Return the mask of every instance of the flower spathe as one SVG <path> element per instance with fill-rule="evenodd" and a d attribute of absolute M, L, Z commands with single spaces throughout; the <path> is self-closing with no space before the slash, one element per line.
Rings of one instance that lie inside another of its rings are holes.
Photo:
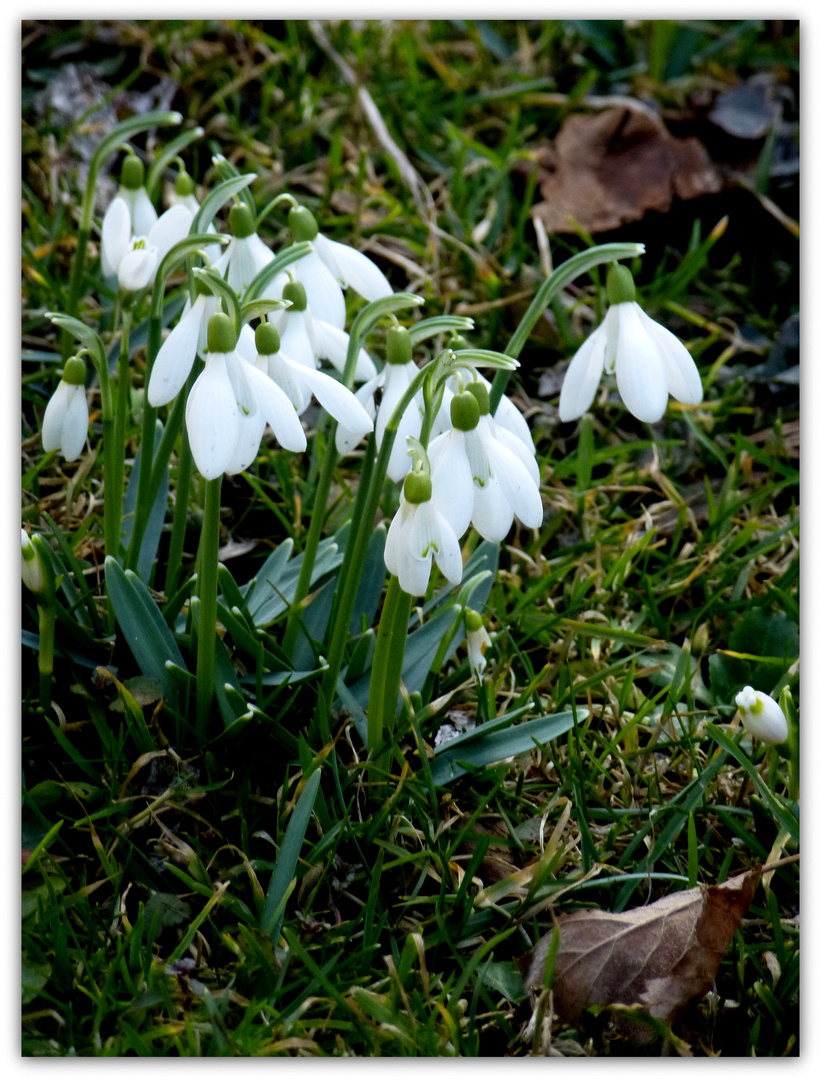
<path fill-rule="evenodd" d="M 608 295 L 612 302 L 603 321 L 573 357 L 564 379 L 559 402 L 559 414 L 562 421 L 575 420 L 590 408 L 603 373 L 615 371 L 618 390 L 628 410 L 640 420 L 651 423 L 660 420 L 666 408 L 669 394 L 685 404 L 697 405 L 702 401 L 703 391 L 697 367 L 686 347 L 667 329 L 649 318 L 636 301 L 631 277 L 625 267 L 615 267 L 608 273 Z"/>
<path fill-rule="evenodd" d="M 764 742 L 775 744 L 786 742 L 788 735 L 788 726 L 785 714 L 778 703 L 770 696 L 747 685 L 736 696 L 735 701 L 744 724 L 749 733 Z"/>
<path fill-rule="evenodd" d="M 85 388 L 85 363 L 78 357 L 72 357 L 66 363 L 62 379 L 46 407 L 42 427 L 42 444 L 45 451 L 60 450 L 66 461 L 72 461 L 80 455 L 86 439 L 89 421 L 89 413 Z"/>
<path fill-rule="evenodd" d="M 405 481 L 398 510 L 392 521 L 387 534 L 384 556 L 387 569 L 398 578 L 401 589 L 412 596 L 423 596 L 427 590 L 433 559 L 447 580 L 455 585 L 461 583 L 462 563 L 459 542 L 451 526 L 431 500 L 431 477 L 409 473 Z M 420 494 L 428 497 L 423 499 L 419 498 Z"/>

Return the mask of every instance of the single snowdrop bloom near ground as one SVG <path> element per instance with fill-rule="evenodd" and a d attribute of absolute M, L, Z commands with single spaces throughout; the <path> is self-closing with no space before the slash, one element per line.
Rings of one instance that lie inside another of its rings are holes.
<path fill-rule="evenodd" d="M 360 387 L 356 394 L 357 399 L 364 407 L 372 421 L 376 419 L 375 432 L 377 452 L 381 447 L 386 427 L 397 405 L 419 370 L 412 361 L 412 345 L 409 331 L 403 327 L 390 327 L 387 335 L 386 362 L 381 372 Z M 387 467 L 387 475 L 396 482 L 401 481 L 411 469 L 412 461 L 407 440 L 408 436 L 419 439 L 425 409 L 421 389 L 405 410 L 401 418 Z M 340 423 L 337 429 L 335 445 L 341 454 L 348 453 L 359 440 L 355 431 Z M 377 394 L 379 398 L 378 408 L 376 404 Z"/>
<path fill-rule="evenodd" d="M 488 664 L 484 654 L 487 647 L 492 643 L 480 614 L 471 608 L 467 608 L 465 612 L 465 624 L 469 663 L 472 673 L 477 680 L 481 678 Z"/>
<path fill-rule="evenodd" d="M 455 585 L 461 583 L 462 565 L 459 541 L 447 519 L 441 514 L 432 501 L 432 481 L 430 475 L 415 468 L 405 476 L 398 510 L 392 521 L 387 534 L 384 557 L 387 570 L 396 576 L 403 591 L 412 596 L 423 596 L 427 590 L 433 559 L 447 580 Z"/>
<path fill-rule="evenodd" d="M 241 203 L 232 206 L 229 212 L 229 224 L 231 239 L 224 251 L 213 264 L 216 269 L 240 297 L 254 278 L 275 256 L 255 231 L 255 223 L 253 215 L 248 206 Z"/>
<path fill-rule="evenodd" d="M 105 256 L 103 265 L 109 274 L 117 273 L 120 288 L 130 292 L 136 292 L 152 283 L 160 262 L 173 246 L 188 235 L 192 220 L 191 212 L 180 203 L 173 206 L 157 219 L 146 235 L 132 235 L 130 215 L 123 199 L 115 198 L 106 214 L 102 228 L 102 243 Z"/>
<path fill-rule="evenodd" d="M 788 726 L 785 714 L 778 703 L 770 696 L 754 689 L 748 685 L 737 694 L 735 700 L 745 727 L 749 733 L 764 742 L 775 744 L 786 742 L 788 736 Z"/>
<path fill-rule="evenodd" d="M 173 400 L 181 390 L 192 369 L 197 354 L 203 355 L 207 346 L 207 334 L 210 317 L 217 312 L 218 301 L 217 297 L 205 291 L 206 286 L 197 280 L 197 296 L 193 304 L 187 303 L 179 321 L 159 348 L 150 376 L 147 395 L 150 405 L 156 408 Z"/>
<path fill-rule="evenodd" d="M 46 580 L 40 554 L 25 529 L 21 529 L 22 533 L 22 558 L 21 567 L 22 579 L 25 585 L 36 595 L 42 594 L 46 584 Z"/>
<path fill-rule="evenodd" d="M 349 336 L 346 332 L 312 315 L 308 303 L 306 288 L 300 281 L 291 281 L 283 287 L 281 299 L 290 301 L 291 306 L 281 311 L 272 312 L 269 317 L 280 333 L 282 350 L 295 361 L 307 367 L 316 368 L 318 359 L 327 359 L 339 372 L 344 372 L 347 355 Z M 376 376 L 376 367 L 365 349 L 361 348 L 358 355 L 354 376 L 355 381 L 361 382 Z"/>
<path fill-rule="evenodd" d="M 477 380 L 470 383 L 465 391 L 454 395 L 450 406 L 452 429 L 437 437 L 429 446 L 429 455 L 437 505 L 460 537 L 472 522 L 481 536 L 492 542 L 500 542 L 509 532 L 515 515 L 528 528 L 539 528 L 543 520 L 543 508 L 539 491 L 539 471 L 532 451 L 513 434 L 496 423 L 490 415 L 487 386 Z"/>
<path fill-rule="evenodd" d="M 89 415 L 85 386 L 86 374 L 86 365 L 78 355 L 67 359 L 61 381 L 46 408 L 42 425 L 42 443 L 44 451 L 59 450 L 67 461 L 72 461 L 80 455 L 87 436 Z"/>
<path fill-rule="evenodd" d="M 296 362 L 281 351 L 281 344 L 278 330 L 270 323 L 266 322 L 257 327 L 255 335 L 255 344 L 257 351 L 256 366 L 265 372 L 287 395 L 298 415 L 302 415 L 314 395 L 321 405 L 351 436 L 354 445 L 373 429 L 373 419 L 351 391 L 331 376 L 323 372 Z"/>
<path fill-rule="evenodd" d="M 562 421 L 575 420 L 590 408 L 603 373 L 615 372 L 618 389 L 627 409 L 640 420 L 651 423 L 660 420 L 666 408 L 669 394 L 683 403 L 694 405 L 702 402 L 703 392 L 697 367 L 688 350 L 670 331 L 649 318 L 636 301 L 632 276 L 627 268 L 617 265 L 608 270 L 607 293 L 610 306 L 602 324 L 594 331 L 572 359 L 564 379 L 559 402 L 559 414 Z"/>
<path fill-rule="evenodd" d="M 247 467 L 256 455 L 266 422 L 270 423 L 280 444 L 287 449 L 300 452 L 306 448 L 306 437 L 293 406 L 285 394 L 265 373 L 246 361 L 236 349 L 237 337 L 230 317 L 219 312 L 211 317 L 208 326 L 208 349 L 203 370 L 191 390 L 186 407 L 186 422 L 192 453 L 198 469 L 206 479 L 214 479 L 224 472 L 237 472 Z"/>
<path fill-rule="evenodd" d="M 113 238 L 119 237 L 122 231 L 120 227 L 112 233 L 110 227 L 107 235 L 106 224 L 111 215 L 120 213 L 119 204 L 124 205 L 128 216 L 128 239 L 131 235 L 146 236 L 159 218 L 144 187 L 145 170 L 142 162 L 134 154 L 129 154 L 123 162 L 120 185 L 117 193 L 105 213 L 102 225 L 101 259 L 104 275 L 109 276 L 117 272 L 117 265 L 112 260 L 112 254 L 108 248 Z"/>

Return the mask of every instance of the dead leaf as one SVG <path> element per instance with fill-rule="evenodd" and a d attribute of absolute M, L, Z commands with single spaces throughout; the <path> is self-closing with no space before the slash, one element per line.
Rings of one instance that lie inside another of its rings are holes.
<path fill-rule="evenodd" d="M 716 886 L 710 885 L 671 894 L 651 904 L 622 913 L 610 913 L 599 909 L 577 911 L 557 918 L 561 939 L 555 962 L 552 991 L 554 1009 L 566 1022 L 575 1023 L 587 1005 L 636 1005 L 669 1026 L 688 1005 L 704 996 L 711 988 L 722 959 L 750 903 L 761 876 L 760 866 Z M 528 989 L 542 990 L 545 964 L 552 937 L 552 932 L 519 962 Z M 653 1038 L 653 1032 L 634 1023 L 627 1034 L 637 1043 Z"/>
<path fill-rule="evenodd" d="M 673 138 L 660 119 L 643 110 L 618 107 L 594 115 L 576 114 L 567 117 L 556 139 L 539 154 L 540 188 L 544 201 L 533 208 L 532 213 L 542 219 L 549 233 L 575 232 L 574 220 L 592 234 L 608 231 L 641 219 L 647 211 L 667 212 L 675 196 L 685 200 L 722 190 L 722 180 L 701 143 L 695 138 Z"/>

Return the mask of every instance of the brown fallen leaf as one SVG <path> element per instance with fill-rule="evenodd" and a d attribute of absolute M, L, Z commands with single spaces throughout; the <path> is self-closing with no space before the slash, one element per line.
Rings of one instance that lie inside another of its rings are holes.
<path fill-rule="evenodd" d="M 554 1010 L 565 1022 L 576 1023 L 586 1005 L 636 1005 L 669 1026 L 689 1004 L 700 999 L 712 987 L 719 965 L 751 901 L 761 876 L 760 865 L 719 885 L 702 886 L 672 894 L 646 906 L 617 914 L 596 909 L 576 911 L 559 917 L 560 942 L 555 962 L 552 988 Z M 543 986 L 545 964 L 552 937 L 552 932 L 519 962 L 527 988 L 537 990 Z M 624 1033 L 636 1043 L 653 1039 L 653 1032 L 633 1023 Z"/>
<path fill-rule="evenodd" d="M 645 111 L 621 106 L 595 114 L 573 114 L 566 119 L 555 141 L 544 148 L 537 157 L 542 201 L 531 212 L 542 219 L 548 233 L 575 232 L 574 220 L 592 234 L 608 231 L 641 219 L 647 211 L 668 212 L 674 197 L 688 199 L 722 190 L 722 180 L 702 144 L 696 138 L 676 138 L 669 133 L 661 119 Z"/>

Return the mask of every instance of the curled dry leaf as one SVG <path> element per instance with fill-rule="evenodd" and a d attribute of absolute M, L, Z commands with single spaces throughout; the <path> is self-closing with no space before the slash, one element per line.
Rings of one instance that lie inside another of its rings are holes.
<path fill-rule="evenodd" d="M 531 212 L 542 218 L 548 233 L 575 232 L 575 221 L 594 235 L 641 219 L 647 211 L 667 212 L 675 197 L 686 199 L 720 191 L 724 184 L 701 142 L 694 138 L 676 138 L 668 132 L 662 120 L 643 110 L 615 107 L 595 115 L 573 114 L 566 119 L 555 141 L 544 148 L 537 157 L 542 201 Z"/>
<path fill-rule="evenodd" d="M 553 1002 L 556 1013 L 567 1022 L 575 1023 L 587 1005 L 637 1005 L 669 1026 L 687 1006 L 709 992 L 723 957 L 751 901 L 761 875 L 760 866 L 716 886 L 702 886 L 672 894 L 646 906 L 617 914 L 595 909 L 572 912 L 557 919 L 560 935 L 553 976 Z M 528 989 L 541 989 L 552 932 L 519 962 Z M 648 1030 L 632 1024 L 627 1035 L 637 1042 L 654 1036 Z"/>

